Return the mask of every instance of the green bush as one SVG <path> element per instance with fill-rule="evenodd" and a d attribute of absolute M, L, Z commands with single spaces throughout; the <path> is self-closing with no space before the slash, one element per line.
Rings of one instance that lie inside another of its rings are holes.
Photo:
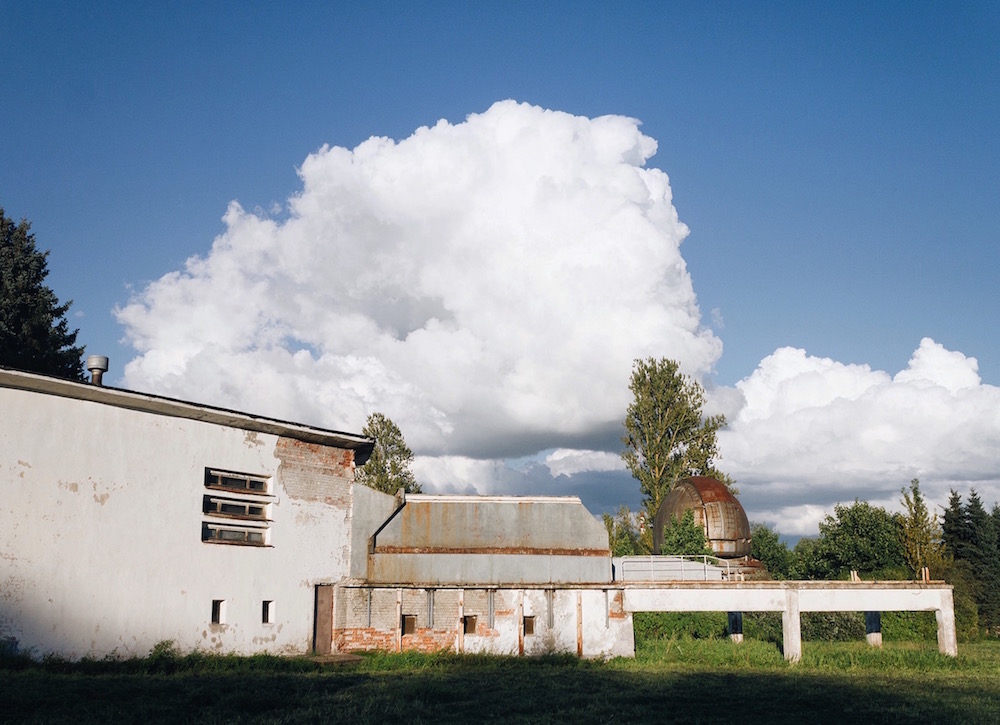
<path fill-rule="evenodd" d="M 936 641 L 937 635 L 937 622 L 934 612 L 883 612 L 881 619 L 883 641 Z"/>
<path fill-rule="evenodd" d="M 695 639 L 706 639 L 722 637 L 727 634 L 728 620 L 727 614 L 723 612 L 642 612 L 633 614 L 633 621 L 636 643 L 671 638 L 680 636 Z"/>

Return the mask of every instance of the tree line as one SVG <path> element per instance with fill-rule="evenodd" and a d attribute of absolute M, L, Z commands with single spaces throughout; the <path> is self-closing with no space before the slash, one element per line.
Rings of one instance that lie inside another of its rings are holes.
<path fill-rule="evenodd" d="M 967 501 L 953 489 L 942 518 L 930 513 L 917 478 L 901 491 L 903 512 L 893 513 L 859 499 L 849 505 L 840 504 L 820 525 L 819 537 L 800 539 L 791 550 L 773 530 L 762 524 L 752 525 L 751 556 L 763 562 L 770 576 L 776 579 L 846 579 L 853 570 L 862 578 L 893 580 L 920 578 L 925 567 L 931 579 L 946 581 L 954 586 L 955 609 L 959 627 L 968 636 L 978 633 L 993 636 L 1000 634 L 1000 505 L 996 504 L 988 513 L 975 489 L 970 490 Z"/>

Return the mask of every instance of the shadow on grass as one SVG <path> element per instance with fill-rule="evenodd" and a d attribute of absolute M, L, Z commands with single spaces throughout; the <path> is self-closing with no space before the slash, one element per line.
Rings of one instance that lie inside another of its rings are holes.
<path fill-rule="evenodd" d="M 573 658 L 517 659 L 477 657 L 418 658 L 393 668 L 391 658 L 383 670 L 378 660 L 355 667 L 298 665 L 213 671 L 178 668 L 169 675 L 132 671 L 126 666 L 52 668 L 45 665 L 0 671 L 0 688 L 4 693 L 3 722 L 294 722 L 328 720 L 344 722 L 673 722 L 900 722 L 971 723 L 1000 721 L 1000 686 L 967 679 L 960 671 L 902 672 L 867 668 L 839 671 L 800 667 L 747 667 L 747 671 L 690 667 L 678 672 L 649 663 L 580 661 Z"/>

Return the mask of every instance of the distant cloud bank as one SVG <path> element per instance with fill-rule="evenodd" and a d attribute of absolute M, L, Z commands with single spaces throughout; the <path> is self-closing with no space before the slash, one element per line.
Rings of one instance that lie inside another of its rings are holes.
<path fill-rule="evenodd" d="M 395 419 L 418 455 L 416 474 L 429 490 L 493 493 L 579 493 L 594 510 L 638 502 L 638 490 L 617 457 L 632 361 L 647 356 L 675 358 L 687 373 L 705 381 L 722 353 L 722 343 L 702 322 L 694 288 L 679 247 L 689 231 L 677 217 L 667 174 L 644 166 L 657 147 L 633 119 L 615 115 L 591 119 L 504 100 L 456 125 L 443 120 L 400 141 L 374 137 L 354 148 L 324 147 L 304 160 L 299 172 L 303 187 L 274 215 L 247 212 L 234 201 L 224 215 L 226 229 L 205 253 L 143 288 L 117 315 L 138 355 L 124 369 L 127 387 L 341 429 L 359 431 L 368 413 L 378 410 Z M 711 405 L 728 414 L 731 425 L 720 435 L 721 467 L 737 477 L 750 517 L 773 522 L 789 533 L 808 532 L 835 501 L 859 497 L 892 502 L 909 479 L 918 475 L 940 497 L 953 482 L 978 481 L 987 501 L 996 497 L 1000 454 L 1000 389 L 980 384 L 975 360 L 924 339 L 906 370 L 896 375 L 812 357 L 802 350 L 779 348 L 735 387 L 711 391 Z M 715 329 L 722 329 L 722 311 L 715 310 Z"/>
<path fill-rule="evenodd" d="M 818 505 L 828 509 L 837 501 L 851 502 L 855 497 L 898 508 L 900 489 L 916 476 L 922 480 L 924 491 L 940 504 L 946 500 L 950 486 L 963 491 L 975 485 L 990 503 L 1000 495 L 1000 388 L 980 383 L 977 360 L 947 349 L 926 337 L 911 357 L 907 368 L 892 376 L 864 365 L 850 365 L 808 355 L 801 349 L 781 348 L 763 360 L 754 372 L 736 385 L 745 402 L 719 437 L 724 469 L 741 481 L 745 502 L 758 517 L 776 523 L 787 533 L 815 532 Z"/>

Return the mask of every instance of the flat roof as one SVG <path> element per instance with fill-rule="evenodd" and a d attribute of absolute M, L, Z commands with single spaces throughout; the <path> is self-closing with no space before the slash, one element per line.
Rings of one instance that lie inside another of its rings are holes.
<path fill-rule="evenodd" d="M 583 504 L 579 496 L 513 495 L 422 494 L 413 494 L 407 493 L 404 500 L 408 503 L 457 503 L 461 504 L 498 503 L 516 504 L 529 503 L 557 503 L 564 504 L 568 503 Z"/>
<path fill-rule="evenodd" d="M 111 387 L 75 381 L 0 367 L 0 387 L 15 389 L 85 401 L 148 413 L 198 421 L 287 437 L 305 442 L 354 450 L 356 463 L 363 466 L 374 446 L 374 440 L 366 436 L 331 430 L 205 405 Z"/>

